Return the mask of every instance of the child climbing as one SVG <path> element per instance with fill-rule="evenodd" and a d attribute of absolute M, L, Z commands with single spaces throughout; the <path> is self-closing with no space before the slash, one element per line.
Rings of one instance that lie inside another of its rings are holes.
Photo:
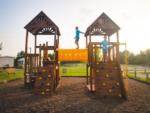
<path fill-rule="evenodd" d="M 109 43 L 108 43 L 106 35 L 104 35 L 104 40 L 100 43 L 103 51 L 103 61 L 106 62 L 107 62 L 107 55 Z"/>
<path fill-rule="evenodd" d="M 81 32 L 78 27 L 75 27 L 75 33 L 76 31 L 75 38 L 75 43 L 77 46 L 76 50 L 77 49 L 79 49 L 79 45 L 80 33 L 84 34 L 84 32 Z"/>

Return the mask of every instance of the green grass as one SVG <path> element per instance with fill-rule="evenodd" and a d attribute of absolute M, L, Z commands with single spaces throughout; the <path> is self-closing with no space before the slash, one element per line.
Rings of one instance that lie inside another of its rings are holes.
<path fill-rule="evenodd" d="M 129 73 L 128 76 L 130 78 L 144 82 L 149 83 L 150 83 L 150 77 L 148 81 L 146 77 L 141 77 L 137 76 L 136 79 L 134 73 Z"/>
<path fill-rule="evenodd" d="M 63 76 L 86 76 L 86 68 L 78 67 L 60 67 L 60 75 Z"/>
<path fill-rule="evenodd" d="M 63 76 L 86 76 L 86 64 L 84 63 L 79 63 L 77 64 L 71 64 L 61 65 L 60 68 L 60 75 Z"/>
<path fill-rule="evenodd" d="M 8 81 L 13 80 L 20 79 L 18 78 L 23 78 L 24 74 L 24 71 L 22 70 L 16 70 L 16 74 L 10 74 L 8 75 L 6 71 L 2 70 L 1 72 L 0 70 L 0 82 Z"/>
<path fill-rule="evenodd" d="M 60 75 L 63 76 L 86 76 L 86 64 L 84 63 L 81 63 L 77 64 L 65 64 L 60 66 Z M 9 75 L 5 72 L 7 71 L 0 71 L 0 82 L 8 81 L 17 79 L 22 78 L 23 78 L 24 74 L 24 71 L 22 70 L 16 70 L 16 74 L 11 74 Z M 133 72 L 129 72 L 128 77 L 130 78 L 136 79 L 141 81 L 150 83 L 150 75 L 149 78 L 149 82 L 146 77 L 146 76 L 141 77 L 140 75 L 140 77 L 138 76 L 135 78 L 134 74 L 134 70 Z M 145 74 L 144 71 L 139 73 L 144 74 Z M 149 70 L 148 72 L 147 70 L 147 74 L 150 74 Z"/>

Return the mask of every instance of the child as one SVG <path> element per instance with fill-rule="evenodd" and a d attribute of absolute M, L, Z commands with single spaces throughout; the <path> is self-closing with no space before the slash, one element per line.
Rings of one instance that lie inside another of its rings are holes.
<path fill-rule="evenodd" d="M 107 38 L 105 34 L 104 36 L 104 40 L 100 43 L 103 51 L 103 61 L 106 62 L 107 61 L 106 57 L 107 57 L 108 48 L 109 44 L 107 40 L 106 41 Z"/>
<path fill-rule="evenodd" d="M 75 27 L 76 32 L 75 37 L 75 43 L 77 46 L 76 50 L 77 49 L 79 49 L 79 43 L 80 33 L 85 34 L 79 30 L 78 27 Z"/>

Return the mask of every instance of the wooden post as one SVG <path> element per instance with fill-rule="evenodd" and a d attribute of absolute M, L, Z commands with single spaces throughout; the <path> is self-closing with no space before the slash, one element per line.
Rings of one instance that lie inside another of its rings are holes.
<path fill-rule="evenodd" d="M 113 44 L 112 49 L 113 61 L 115 61 L 115 46 Z"/>
<path fill-rule="evenodd" d="M 87 36 L 86 37 L 86 49 L 88 44 Z"/>
<path fill-rule="evenodd" d="M 149 82 L 149 75 L 150 74 L 146 73 L 147 82 Z"/>
<path fill-rule="evenodd" d="M 39 67 L 41 67 L 41 51 L 42 45 L 40 43 L 39 52 Z"/>
<path fill-rule="evenodd" d="M 88 79 L 88 64 L 86 64 L 86 76 L 87 82 L 86 80 L 87 84 L 87 86 L 89 82 Z"/>
<path fill-rule="evenodd" d="M 28 31 L 26 29 L 26 33 L 25 46 L 25 62 L 24 69 L 25 67 L 24 76 L 24 85 L 26 85 L 27 81 L 26 71 L 27 69 L 27 54 L 28 42 Z"/>
<path fill-rule="evenodd" d="M 59 69 L 58 56 L 59 43 L 59 35 L 57 35 L 57 39 L 56 42 L 57 40 L 56 51 L 57 58 L 55 59 L 56 61 L 56 65 L 57 63 L 56 68 L 56 88 L 59 82 Z"/>
<path fill-rule="evenodd" d="M 92 67 L 90 67 L 90 87 L 91 91 L 93 91 L 93 87 L 92 89 L 93 84 L 92 79 L 93 79 L 92 75 L 93 77 L 92 72 Z"/>
<path fill-rule="evenodd" d="M 97 53 L 96 55 L 97 51 L 97 48 L 95 43 L 94 48 L 94 53 L 95 51 L 94 55 L 95 59 L 94 57 L 94 68 L 95 70 L 95 66 L 97 62 L 97 58 L 96 60 L 97 56 L 96 57 Z"/>
<path fill-rule="evenodd" d="M 135 79 L 136 77 L 136 73 L 137 75 L 136 69 L 135 67 L 134 74 Z"/>
<path fill-rule="evenodd" d="M 148 83 L 149 81 L 149 75 L 146 69 L 146 67 L 144 72 L 146 75 L 146 79 Z"/>
<path fill-rule="evenodd" d="M 128 76 L 128 57 L 127 46 L 125 42 L 125 65 L 126 77 Z"/>
<path fill-rule="evenodd" d="M 37 40 L 37 35 L 35 35 L 35 49 L 34 53 L 36 54 L 36 50 Z"/>
<path fill-rule="evenodd" d="M 117 30 L 116 34 L 117 40 L 117 47 L 116 45 L 117 48 L 116 55 L 118 63 L 119 63 L 119 32 Z"/>
<path fill-rule="evenodd" d="M 56 33 L 54 36 L 54 46 L 56 47 L 57 42 L 56 41 Z"/>
<path fill-rule="evenodd" d="M 36 71 L 37 63 L 36 62 L 37 58 L 36 60 L 36 56 L 33 56 L 33 69 L 35 73 Z M 36 36 L 38 35 L 33 35 L 35 36 L 34 49 L 34 55 L 36 55 L 36 49 L 37 41 L 37 37 Z"/>
<path fill-rule="evenodd" d="M 59 36 L 57 36 L 57 47 L 58 45 L 57 50 L 59 47 Z"/>
<path fill-rule="evenodd" d="M 110 49 L 108 45 L 108 61 L 110 61 L 111 60 L 110 55 L 111 50 Z M 110 37 L 108 35 L 108 44 L 110 44 Z"/>
<path fill-rule="evenodd" d="M 89 35 L 89 44 L 91 41 L 91 35 Z"/>
<path fill-rule="evenodd" d="M 57 31 L 56 29 L 56 32 L 54 36 L 54 46 L 55 50 L 54 48 L 55 58 L 55 74 L 57 74 L 53 77 L 55 77 L 54 80 L 55 81 L 54 84 L 54 91 L 57 86 L 58 72 L 56 68 L 57 67 L 58 69 L 57 65 L 58 67 L 57 60 L 58 62 L 57 58 L 58 60 L 58 54 L 56 50 L 58 48 L 57 44 L 58 46 L 57 41 L 57 33 L 56 35 Z"/>

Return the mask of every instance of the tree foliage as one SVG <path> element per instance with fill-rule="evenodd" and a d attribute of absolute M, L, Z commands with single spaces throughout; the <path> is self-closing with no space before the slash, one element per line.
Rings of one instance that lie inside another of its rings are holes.
<path fill-rule="evenodd" d="M 144 51 L 140 51 L 140 53 L 135 55 L 134 53 L 127 51 L 128 57 L 128 62 L 129 64 L 138 65 L 150 65 L 150 49 L 148 49 Z M 120 63 L 122 63 L 123 65 L 125 56 L 125 51 L 121 52 L 120 53 Z"/>
<path fill-rule="evenodd" d="M 25 56 L 25 52 L 23 51 L 19 51 L 21 52 L 18 52 L 16 57 L 14 61 L 14 66 L 17 67 L 18 67 L 18 59 L 26 57 Z"/>

